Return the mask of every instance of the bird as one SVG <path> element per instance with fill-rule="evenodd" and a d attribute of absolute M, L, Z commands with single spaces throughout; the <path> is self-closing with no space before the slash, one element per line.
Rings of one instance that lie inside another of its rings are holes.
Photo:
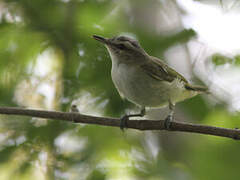
<path fill-rule="evenodd" d="M 105 45 L 110 55 L 112 63 L 111 74 L 112 80 L 118 92 L 122 98 L 125 98 L 141 108 L 141 113 L 125 115 L 121 118 L 121 123 L 120 128 L 124 130 L 130 117 L 143 117 L 146 113 L 146 108 L 161 108 L 165 106 L 169 107 L 170 111 L 164 122 L 165 129 L 170 129 L 173 119 L 174 108 L 176 103 L 195 96 L 202 93 L 208 93 L 207 87 L 190 84 L 185 77 L 169 66 L 165 62 L 158 58 L 150 55 L 142 48 L 136 39 L 126 36 L 116 36 L 111 38 L 107 38 L 97 35 L 93 35 L 93 38 Z"/>

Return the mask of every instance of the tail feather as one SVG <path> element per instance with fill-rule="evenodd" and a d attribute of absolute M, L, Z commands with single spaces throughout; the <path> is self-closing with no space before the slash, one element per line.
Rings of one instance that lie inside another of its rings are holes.
<path fill-rule="evenodd" d="M 185 87 L 187 90 L 197 91 L 200 92 L 209 94 L 211 92 L 209 92 L 207 87 L 195 85 L 186 84 Z"/>

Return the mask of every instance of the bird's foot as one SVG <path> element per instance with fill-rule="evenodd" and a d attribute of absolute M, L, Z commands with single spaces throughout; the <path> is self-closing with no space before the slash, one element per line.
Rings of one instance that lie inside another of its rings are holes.
<path fill-rule="evenodd" d="M 164 121 L 164 126 L 166 130 L 171 130 L 172 123 L 173 119 L 173 115 L 168 115 L 166 119 Z"/>
<path fill-rule="evenodd" d="M 121 117 L 120 122 L 120 128 L 123 132 L 126 127 L 127 129 L 127 123 L 129 120 L 129 115 L 123 115 L 125 116 Z"/>
<path fill-rule="evenodd" d="M 140 113 L 135 114 L 125 115 L 120 119 L 120 129 L 123 130 L 126 128 L 127 128 L 127 122 L 128 122 L 130 117 L 143 117 L 146 113 L 146 111 L 144 107 L 143 107 L 140 112 Z"/>

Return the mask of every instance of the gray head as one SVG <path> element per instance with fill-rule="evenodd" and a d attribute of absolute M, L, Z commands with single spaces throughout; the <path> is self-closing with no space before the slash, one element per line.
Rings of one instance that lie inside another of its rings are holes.
<path fill-rule="evenodd" d="M 111 38 L 105 38 L 100 36 L 94 35 L 93 36 L 94 39 L 99 41 L 105 45 L 106 45 L 107 48 L 111 56 L 112 60 L 116 60 L 121 62 L 124 63 L 138 63 L 142 61 L 148 55 L 135 39 L 129 37 L 123 36 L 118 36 Z"/>

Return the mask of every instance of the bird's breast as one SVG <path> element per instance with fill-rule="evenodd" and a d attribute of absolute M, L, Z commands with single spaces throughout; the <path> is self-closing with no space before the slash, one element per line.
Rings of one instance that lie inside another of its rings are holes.
<path fill-rule="evenodd" d="M 156 80 L 151 77 L 144 71 L 136 65 L 129 65 L 121 63 L 113 63 L 112 68 L 112 79 L 118 91 L 121 96 L 136 104 L 140 106 L 151 107 L 159 107 L 167 105 L 170 99 L 173 103 L 182 100 L 186 98 L 191 95 L 185 90 L 183 82 L 177 79 L 171 82 Z"/>

